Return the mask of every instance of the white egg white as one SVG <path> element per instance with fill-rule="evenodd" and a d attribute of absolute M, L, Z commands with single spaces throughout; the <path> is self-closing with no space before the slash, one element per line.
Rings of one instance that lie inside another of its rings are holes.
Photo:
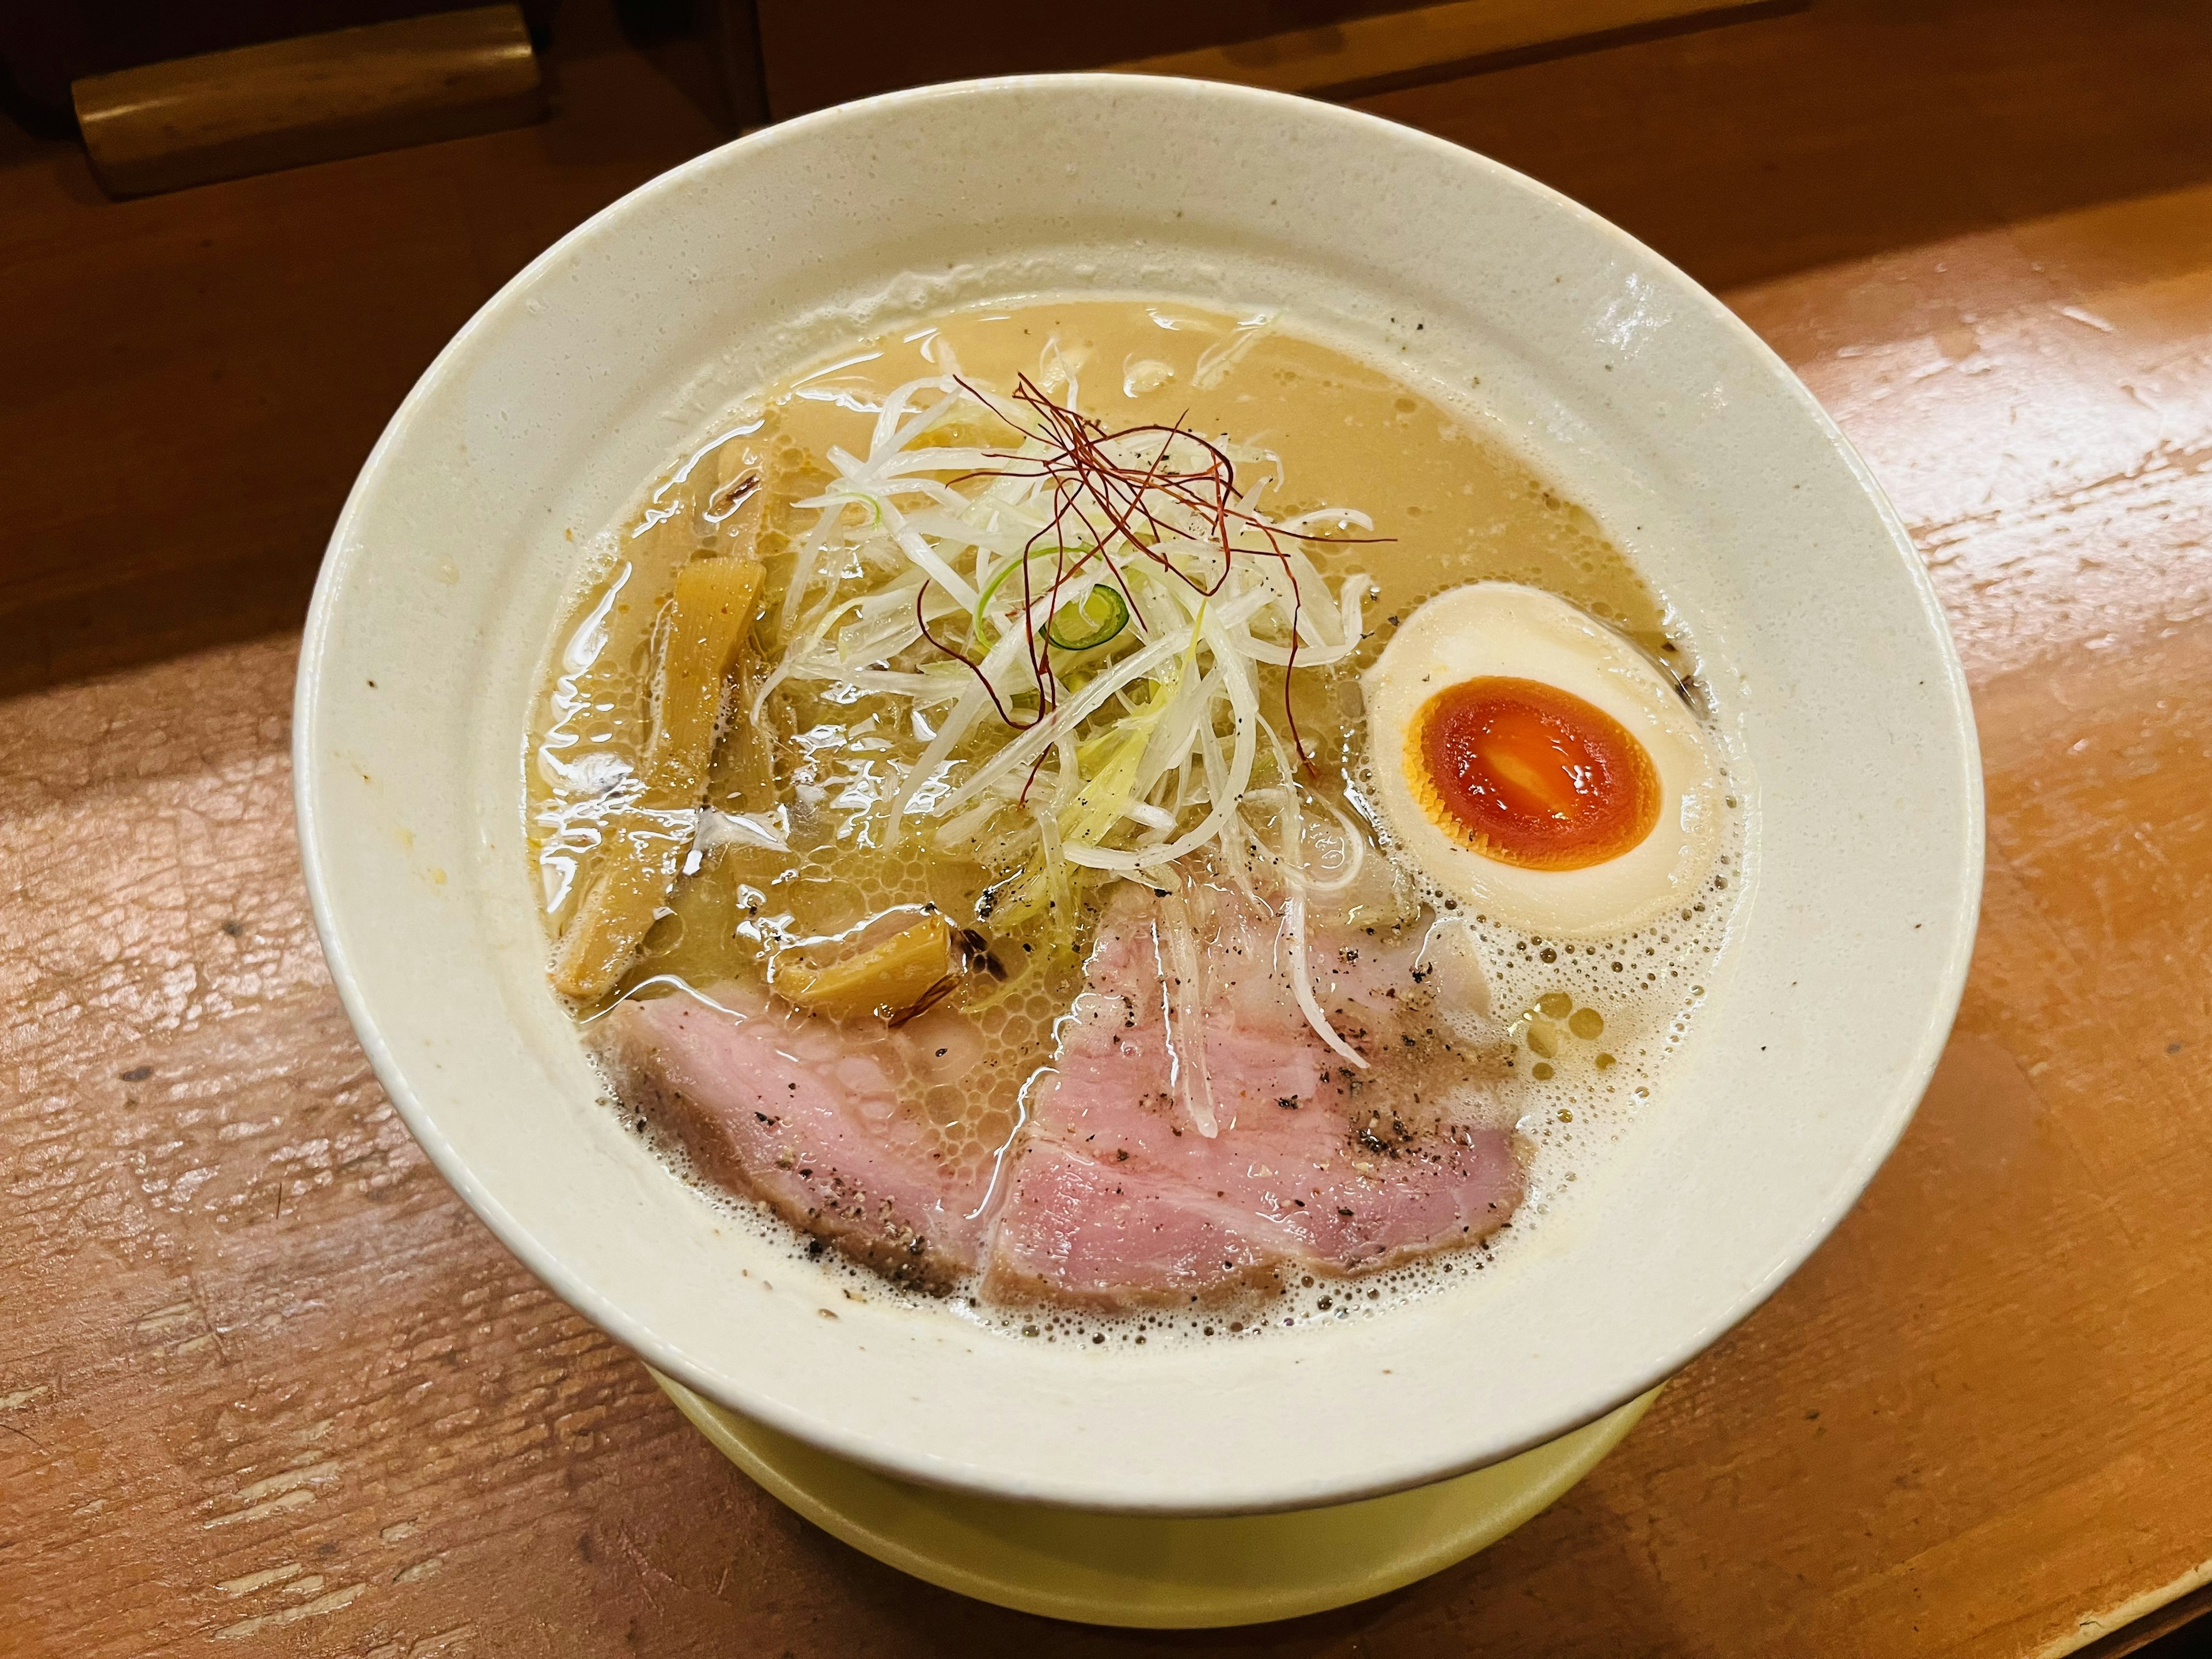
<path fill-rule="evenodd" d="M 1553 593 L 1517 584 L 1480 581 L 1437 594 L 1409 616 L 1363 678 L 1375 793 L 1398 854 L 1443 893 L 1503 924 L 1549 939 L 1577 939 L 1630 932 L 1668 911 L 1687 908 L 1714 871 L 1721 829 L 1721 781 L 1710 744 L 1668 676 L 1621 635 Z M 1505 864 L 1474 851 L 1437 826 L 1418 803 L 1406 770 L 1408 732 L 1428 698 L 1449 685 L 1490 675 L 1538 681 L 1578 696 L 1611 716 L 1643 744 L 1654 763 L 1662 795 L 1657 823 L 1642 842 L 1607 862 L 1574 870 L 1547 871 Z"/>

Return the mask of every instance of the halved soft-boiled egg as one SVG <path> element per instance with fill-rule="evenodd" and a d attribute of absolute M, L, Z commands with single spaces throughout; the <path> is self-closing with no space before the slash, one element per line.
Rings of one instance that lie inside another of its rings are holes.
<path fill-rule="evenodd" d="M 1669 676 L 1624 637 L 1554 594 L 1522 585 L 1481 581 L 1438 594 L 1410 615 L 1364 678 L 1375 793 L 1400 853 L 1444 893 L 1502 922 L 1547 938 L 1575 939 L 1631 931 L 1669 909 L 1686 908 L 1714 870 L 1720 828 L 1719 775 L 1706 737 Z"/>

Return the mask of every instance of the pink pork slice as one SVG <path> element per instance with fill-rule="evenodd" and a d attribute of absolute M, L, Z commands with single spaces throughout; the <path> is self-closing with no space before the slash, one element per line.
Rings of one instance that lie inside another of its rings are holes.
<path fill-rule="evenodd" d="M 1490 1121 L 1480 1063 L 1461 1039 L 1438 1024 L 1411 945 L 1381 945 L 1358 930 L 1315 935 L 1308 954 L 1318 999 L 1335 1030 L 1371 1064 L 1356 1068 L 1325 1046 L 1298 1010 L 1276 918 L 1228 897 L 1194 931 L 1205 936 L 1197 996 L 1215 1134 L 1204 1134 L 1190 1104 L 1194 1055 L 1187 1024 L 1176 1042 L 1173 953 L 1158 944 L 1162 905 L 1133 890 L 1103 921 L 1084 992 L 1062 1029 L 1058 1076 L 1043 1089 L 991 1238 L 985 1294 L 1106 1305 L 1182 1303 L 1235 1285 L 1375 1269 L 1484 1237 L 1508 1221 L 1523 1194 L 1522 1174 L 1509 1132 Z"/>
<path fill-rule="evenodd" d="M 908 1071 L 912 1087 L 957 1080 L 977 1063 L 980 1042 L 965 1020 L 939 1011 L 872 1037 L 872 1048 L 856 1048 L 836 1025 L 796 1014 L 740 986 L 711 988 L 712 1005 L 684 994 L 621 1004 L 604 1018 L 601 1053 L 616 1073 L 623 1097 L 676 1139 L 707 1179 L 764 1200 L 795 1226 L 825 1239 L 896 1281 L 938 1291 L 978 1268 L 984 1255 L 992 1169 L 949 1162 L 927 1128 L 899 1108 L 893 1066 Z"/>
<path fill-rule="evenodd" d="M 962 1015 L 943 1008 L 889 1033 L 871 1025 L 866 1042 L 736 985 L 622 1005 L 604 1018 L 600 1046 L 625 1098 L 675 1138 L 708 1180 L 765 1201 L 790 1222 L 902 1283 L 939 1291 L 981 1270 L 987 1297 L 1115 1306 L 1169 1304 L 1301 1273 L 1338 1274 L 1376 1268 L 1484 1237 L 1510 1218 L 1522 1191 L 1510 1133 L 1484 1120 L 1488 1092 L 1465 1042 L 1436 1023 L 1411 945 L 1382 945 L 1358 930 L 1316 933 L 1309 957 L 1317 995 L 1338 1031 L 1372 1064 L 1358 1069 L 1327 1048 L 1298 1011 L 1275 917 L 1226 897 L 1192 931 L 1200 984 L 1182 986 L 1158 939 L 1162 906 L 1133 887 L 1102 922 L 1084 991 L 1061 1027 L 1057 1074 L 1045 1079 L 1009 1177 L 995 1188 L 989 1164 L 948 1161 L 932 1132 L 897 1105 L 899 1070 L 911 1089 L 973 1079 L 981 1041 Z M 1215 1133 L 1203 1133 L 1191 1091 L 1201 1047 Z"/>

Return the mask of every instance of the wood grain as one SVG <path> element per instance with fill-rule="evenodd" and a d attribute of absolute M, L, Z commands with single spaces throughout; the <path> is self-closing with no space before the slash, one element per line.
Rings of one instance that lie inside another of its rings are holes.
<path fill-rule="evenodd" d="M 492 131 L 537 119 L 544 112 L 542 80 L 523 15 L 514 4 L 501 4 L 343 29 L 118 70 L 79 80 L 70 88 L 79 127 L 94 174 L 112 196 L 140 195 Z"/>
<path fill-rule="evenodd" d="M 1771 0 L 1445 0 L 1440 3 L 1361 16 L 1235 42 L 1150 56 L 1112 65 L 1126 72 L 1222 81 L 1287 92 L 1327 94 L 1375 89 L 1506 55 L 1690 23 L 1716 24 L 1752 7 L 1771 8 Z"/>
<path fill-rule="evenodd" d="M 714 1457 L 625 1355 L 523 1273 L 429 1170 L 374 1085 L 336 1004 L 307 926 L 291 833 L 285 758 L 292 641 L 259 639 L 12 699 L 0 744 L 0 1652 L 73 1658 L 139 1654 L 1013 1656 L 1226 1652 L 1293 1656 L 2038 1656 L 2081 1648 L 2212 1571 L 2212 155 L 2182 131 L 2165 82 L 2191 62 L 2178 8 L 2099 14 L 2094 40 L 2050 9 L 1836 6 L 1382 100 L 1455 136 L 1505 139 L 1705 274 L 1808 380 L 1892 492 L 1934 571 L 1973 683 L 1989 780 L 1990 889 L 1959 1028 L 1917 1120 L 1858 1208 L 1777 1297 L 1688 1370 L 1618 1454 L 1554 1510 L 1473 1562 L 1378 1602 L 1279 1627 L 1187 1638 L 1091 1632 L 994 1611 L 903 1580 L 794 1520 Z M 11 507 L 0 579 L 89 522 L 184 581 L 194 538 L 228 524 L 240 554 L 272 560 L 330 504 L 278 465 L 314 456 L 335 490 L 351 464 L 344 441 L 293 440 L 310 410 L 362 443 L 442 326 L 551 208 L 498 195 L 493 161 L 383 169 L 314 197 L 272 178 L 230 186 L 286 218 L 353 224 L 398 179 L 380 237 L 415 222 L 428 294 L 410 304 L 338 259 L 283 268 L 300 295 L 375 301 L 319 378 L 284 368 L 284 306 L 258 336 L 242 326 L 258 249 L 246 205 L 208 209 L 225 252 L 193 252 L 194 221 L 161 216 L 133 273 L 194 269 L 224 302 L 174 357 L 109 362 L 88 322 L 50 349 L 0 331 L 0 354 L 76 351 L 90 386 L 52 371 L 45 427 L 131 433 L 136 469 L 77 463 L 78 496 L 49 491 L 0 445 Z M 556 127 L 474 140 L 573 206 L 673 138 L 608 121 L 560 173 L 504 147 L 550 142 Z M 7 294 L 70 289 L 53 218 L 0 216 Z M 1629 155 L 1594 156 L 1579 134 L 1625 98 L 1674 136 Z M 1771 123 L 1762 92 L 1722 109 L 1748 40 L 1804 123 Z M 1912 123 L 1927 175 L 1871 198 Z M 3 407 L 0 424 L 52 462 L 69 447 Z M 1826 43 L 1838 88 L 1784 52 L 1783 39 Z M 2044 134 L 2007 96 L 2070 111 L 2069 134 Z M 240 471 L 238 433 L 292 446 Z"/>

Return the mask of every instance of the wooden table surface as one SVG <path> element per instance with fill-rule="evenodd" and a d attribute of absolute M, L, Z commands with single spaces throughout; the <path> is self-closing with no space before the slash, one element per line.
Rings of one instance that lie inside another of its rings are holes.
<path fill-rule="evenodd" d="M 528 253 L 585 211 L 718 135 L 683 66 L 629 51 L 586 5 L 563 12 L 559 118 L 543 127 L 112 207 L 66 146 L 0 142 L 0 603 L 14 652 L 0 756 L 0 1653 L 83 1658 L 153 1653 L 900 1655 L 1237 1651 L 1309 1655 L 2038 1655 L 2134 1643 L 2106 1633 L 2212 1579 L 2212 31 L 2200 7 L 1823 3 L 1798 13 L 1389 95 L 1372 106 L 1502 156 L 1587 199 L 1718 287 L 1832 409 L 1894 497 L 1936 574 L 1975 690 L 1989 784 L 1989 876 L 1982 934 L 1958 1028 L 1920 1115 L 1856 1212 L 1773 1300 L 1680 1377 L 1622 1449 L 1557 1507 L 1476 1559 L 1380 1601 L 1290 1625 L 1197 1638 L 1089 1632 L 1000 1612 L 904 1580 L 799 1522 L 719 1461 L 623 1352 L 521 1271 L 432 1171 L 386 1103 L 337 1007 L 308 921 L 291 832 L 287 749 L 293 634 L 302 586 L 343 487 L 389 408 L 446 333 Z"/>

